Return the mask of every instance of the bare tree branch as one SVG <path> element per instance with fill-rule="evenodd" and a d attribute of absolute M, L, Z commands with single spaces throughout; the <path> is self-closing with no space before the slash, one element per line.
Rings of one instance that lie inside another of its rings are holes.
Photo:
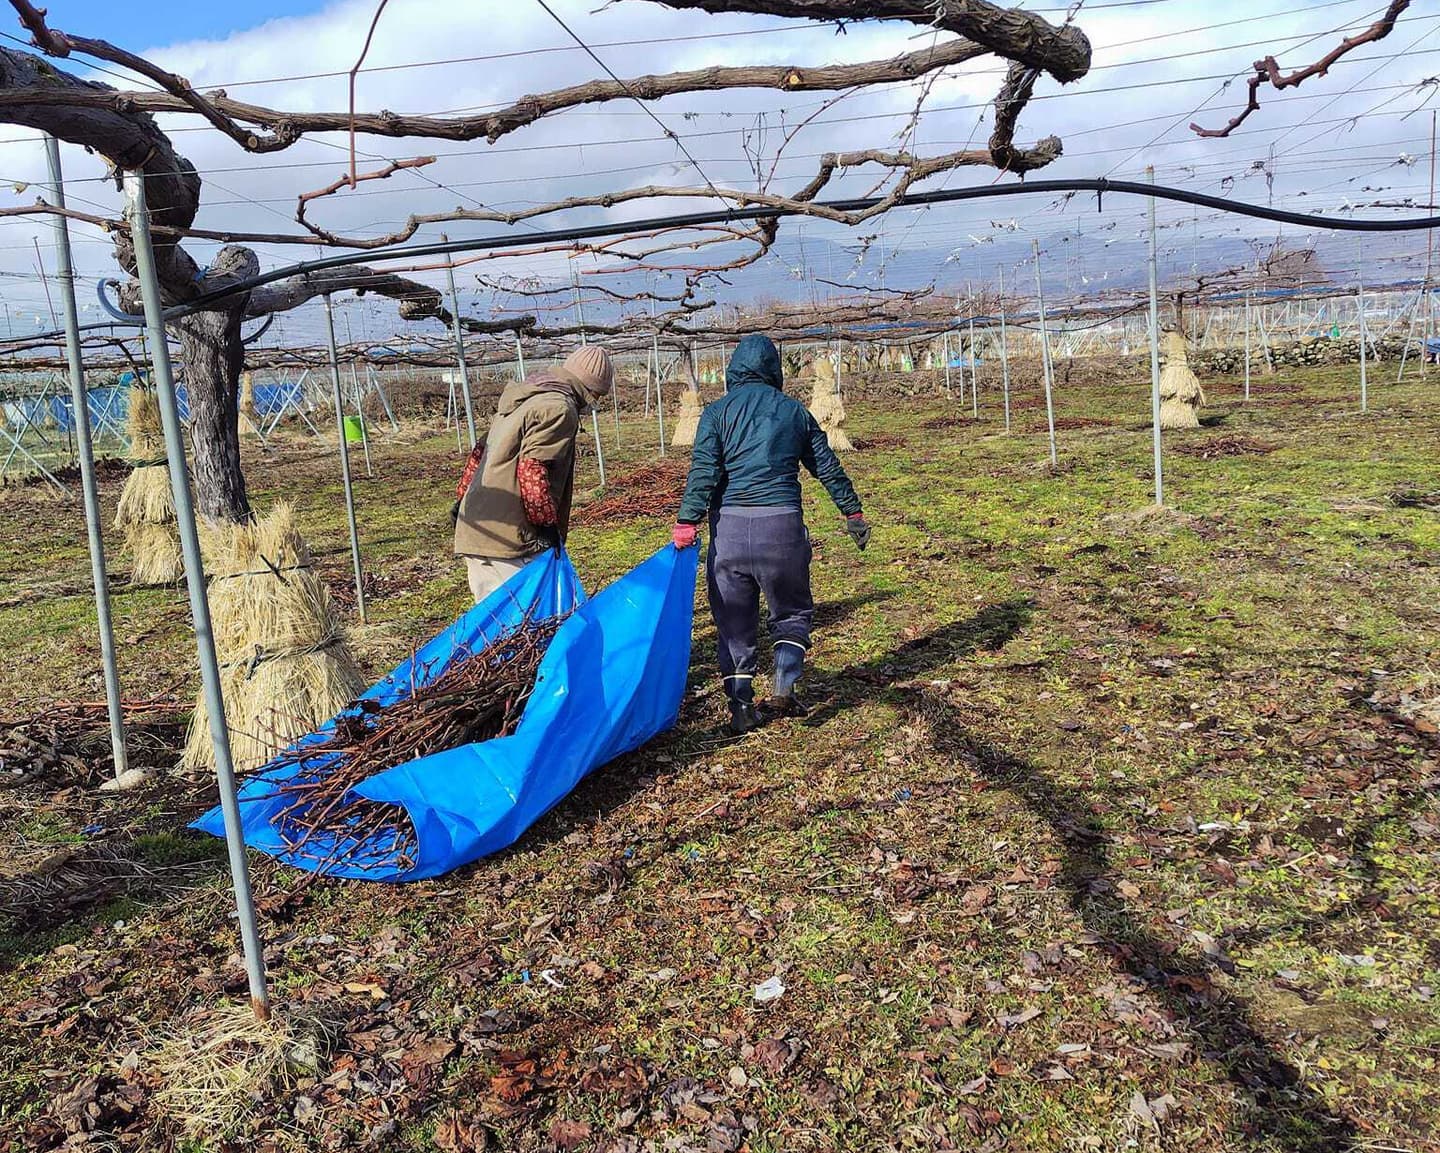
<path fill-rule="evenodd" d="M 1345 39 L 1334 49 L 1316 62 L 1283 75 L 1274 56 L 1267 56 L 1253 65 L 1254 71 L 1248 82 L 1248 102 L 1241 112 L 1220 129 L 1208 129 L 1192 122 L 1189 127 L 1202 138 L 1226 138 L 1260 108 L 1258 93 L 1261 86 L 1267 82 L 1276 90 L 1297 87 L 1312 76 L 1327 74 L 1330 67 L 1348 53 L 1365 44 L 1378 41 L 1389 35 L 1401 14 L 1409 7 L 1411 0 L 1391 0 L 1385 14 L 1365 31 Z"/>
<path fill-rule="evenodd" d="M 212 102 L 194 91 L 188 80 L 158 67 L 146 59 L 101 40 L 78 36 L 50 29 L 45 22 L 46 10 L 36 8 L 27 0 L 10 0 L 20 17 L 22 23 L 32 34 L 34 44 L 48 55 L 66 59 L 75 51 L 127 68 L 144 76 L 159 85 L 180 104 L 179 110 L 197 113 L 248 151 L 269 152 L 287 147 L 295 141 L 283 133 L 262 137 L 244 129 L 216 108 Z"/>
<path fill-rule="evenodd" d="M 838 3 L 834 0 L 652 0 L 677 10 L 699 10 L 714 14 L 756 14 L 806 19 L 822 23 L 840 20 L 893 20 L 938 28 L 971 39 L 987 51 L 1047 73 L 1062 84 L 1078 80 L 1090 70 L 1090 43 L 1081 30 L 1070 24 L 1056 27 L 1039 15 L 1016 8 L 1007 8 L 982 0 L 866 0 L 862 3 Z"/>
<path fill-rule="evenodd" d="M 745 88 L 773 88 L 789 92 L 826 91 L 911 80 L 925 73 L 986 55 L 987 49 L 968 40 L 953 40 L 903 56 L 860 64 L 816 67 L 778 66 L 716 67 L 657 75 L 645 75 L 621 81 L 596 80 L 524 98 L 498 111 L 467 117 L 404 116 L 388 111 L 371 114 L 340 112 L 288 112 L 232 99 L 220 91 L 191 99 L 173 92 L 117 91 L 98 85 L 90 90 L 63 88 L 32 94 L 0 92 L 0 108 L 26 95 L 27 100 L 69 107 L 199 114 L 271 128 L 282 143 L 249 151 L 269 151 L 292 144 L 308 133 L 353 130 L 360 134 L 397 138 L 441 139 L 462 142 L 484 138 L 491 143 L 548 115 L 574 107 L 630 98 L 632 93 L 648 100 L 687 93 Z"/>

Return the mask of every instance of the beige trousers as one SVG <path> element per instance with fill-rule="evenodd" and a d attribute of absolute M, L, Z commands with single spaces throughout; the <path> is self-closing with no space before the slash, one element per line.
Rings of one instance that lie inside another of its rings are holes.
<path fill-rule="evenodd" d="M 474 600 L 478 604 L 528 564 L 532 557 L 504 558 L 465 556 L 468 584 Z"/>

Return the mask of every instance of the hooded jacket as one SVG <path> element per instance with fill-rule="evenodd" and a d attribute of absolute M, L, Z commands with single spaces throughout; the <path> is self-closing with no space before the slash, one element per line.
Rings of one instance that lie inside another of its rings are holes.
<path fill-rule="evenodd" d="M 705 408 L 697 430 L 687 484 L 677 521 L 696 525 L 709 513 L 725 507 L 801 507 L 800 466 L 818 478 L 844 516 L 860 513 L 861 503 L 849 478 L 814 417 L 803 405 L 783 393 L 783 373 L 777 348 L 767 337 L 755 333 L 742 339 L 726 368 L 727 395 Z"/>
<path fill-rule="evenodd" d="M 487 435 L 483 459 L 463 496 L 455 527 L 454 550 L 457 555 L 513 559 L 531 556 L 546 548 L 527 517 L 517 478 L 517 465 L 522 458 L 544 464 L 562 540 L 568 529 L 574 482 L 575 444 L 582 409 L 591 402 L 580 380 L 561 368 L 540 371 L 504 388 Z"/>

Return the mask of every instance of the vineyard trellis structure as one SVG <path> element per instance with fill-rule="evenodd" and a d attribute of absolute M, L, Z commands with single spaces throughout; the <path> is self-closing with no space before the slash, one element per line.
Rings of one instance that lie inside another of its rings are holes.
<path fill-rule="evenodd" d="M 179 532 L 210 734 L 213 739 L 250 992 L 257 1016 L 267 1015 L 268 997 L 235 800 L 234 778 L 196 521 L 196 500 L 207 517 L 240 524 L 250 515 L 228 389 L 242 366 L 240 323 L 323 297 L 329 338 L 325 359 L 340 444 L 358 595 L 363 586 L 342 421 L 345 402 L 329 297 L 338 292 L 373 291 L 397 300 L 404 318 L 435 317 L 461 326 L 436 289 L 402 277 L 421 259 L 489 250 L 581 251 L 613 256 L 618 239 L 649 238 L 657 246 L 638 260 L 682 246 L 695 250 L 739 242 L 750 246 L 745 256 L 692 269 L 686 298 L 703 276 L 750 265 L 772 249 L 780 220 L 799 215 L 851 226 L 896 209 L 1011 196 L 1081 192 L 1159 197 L 1260 219 L 1362 233 L 1435 228 L 1440 217 L 1405 220 L 1340 219 L 1283 211 L 1175 188 L 1102 178 L 914 192 L 913 184 L 970 165 L 1021 175 L 1044 167 L 1060 155 L 1061 141 L 1050 136 L 1027 147 L 1014 143 L 1016 126 L 1042 73 L 1063 85 L 1090 70 L 1090 42 L 1070 20 L 1053 26 L 1041 15 L 977 1 L 856 5 L 831 0 L 657 0 L 669 8 L 839 20 L 864 16 L 947 33 L 955 39 L 897 59 L 819 68 L 729 69 L 646 77 L 639 92 L 617 76 L 530 98 L 504 111 L 461 120 L 329 113 L 286 113 L 196 91 L 186 80 L 106 42 L 53 30 L 29 0 L 10 0 L 41 51 L 61 59 L 76 51 L 137 71 L 159 90 L 123 93 L 61 73 L 31 54 L 0 48 L 4 119 L 49 133 L 51 201 L 11 212 L 55 218 L 66 353 L 112 712 L 118 770 L 124 761 L 118 697 L 109 638 L 82 333 L 113 330 L 113 324 L 79 325 L 66 228 L 70 216 L 113 230 L 118 261 L 135 278 L 121 292 L 124 311 L 144 316 Z M 306 205 L 348 187 L 430 162 L 419 156 L 361 176 L 354 165 L 353 134 L 494 140 L 558 109 L 613 100 L 647 101 L 669 94 L 750 86 L 829 92 L 921 76 L 988 53 L 1007 62 L 987 146 L 933 157 L 873 149 L 823 156 L 815 177 L 798 192 L 720 190 L 686 152 L 704 186 L 629 189 L 545 205 L 519 216 L 486 209 L 412 218 L 391 237 L 341 237 L 306 219 Z M 361 250 L 262 273 L 252 245 L 277 237 L 207 233 L 194 228 L 201 178 L 148 116 L 153 111 L 199 116 L 249 153 L 280 151 L 312 132 L 351 130 L 350 178 L 301 196 L 296 218 L 308 233 L 278 240 Z M 558 342 L 602 334 L 649 353 L 658 379 L 662 338 L 695 371 L 695 341 L 726 338 L 716 327 L 667 321 L 614 333 L 580 323 L 547 332 L 532 318 L 464 322 L 468 331 L 508 336 L 522 358 L 521 335 Z M 122 224 L 67 209 L 54 136 L 100 151 L 123 178 L 127 220 Z M 518 239 L 515 223 L 576 208 L 685 197 L 726 204 L 724 209 L 570 228 L 536 229 Z M 906 323 L 906 318 L 879 319 L 866 316 L 810 318 L 777 335 L 826 347 L 875 323 Z M 190 377 L 195 483 L 193 495 L 166 326 L 177 325 Z M 404 244 L 420 227 L 446 220 L 486 221 L 511 226 L 504 234 L 431 244 Z M 1352 37 L 1309 71 L 1268 78 L 1275 89 L 1297 85 L 1358 44 L 1385 37 L 1410 0 L 1394 0 L 1365 37 Z M 872 166 L 884 171 L 884 195 L 828 200 L 819 197 L 838 172 Z M 179 242 L 187 237 L 228 242 L 208 268 L 201 270 Z M 1034 262 L 1039 333 L 1049 395 L 1050 368 L 1041 259 Z M 470 411 L 463 336 L 456 344 L 463 409 Z M 1158 301 L 1151 287 L 1148 333 L 1152 350 L 1159 333 Z M 956 317 L 938 316 L 931 335 L 957 332 Z M 33 340 L 0 344 L 19 353 L 36 350 Z M 411 265 L 391 272 L 369 267 L 399 260 Z M 1255 106 L 1262 76 L 1249 90 Z"/>

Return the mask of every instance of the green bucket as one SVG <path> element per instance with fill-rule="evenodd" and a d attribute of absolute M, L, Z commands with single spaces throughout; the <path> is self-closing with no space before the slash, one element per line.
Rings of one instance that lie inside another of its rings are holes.
<path fill-rule="evenodd" d="M 362 443 L 365 438 L 363 421 L 361 417 L 346 415 L 343 420 L 344 436 L 346 442 L 351 444 Z"/>

